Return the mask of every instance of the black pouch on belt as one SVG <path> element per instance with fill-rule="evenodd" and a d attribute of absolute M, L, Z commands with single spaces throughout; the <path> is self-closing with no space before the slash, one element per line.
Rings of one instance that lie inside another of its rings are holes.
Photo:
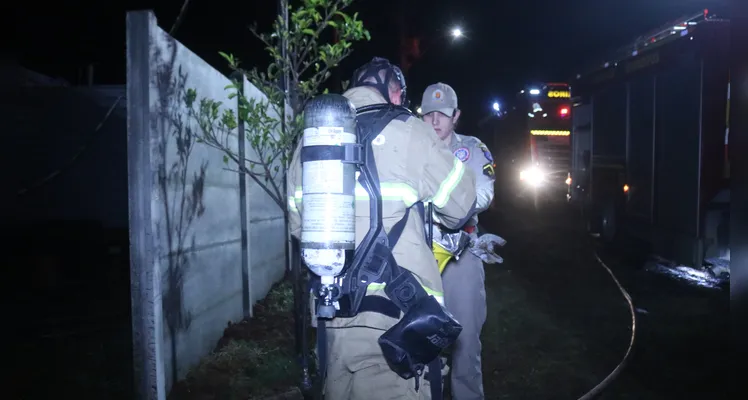
<path fill-rule="evenodd" d="M 420 299 L 411 306 L 400 321 L 379 337 L 378 342 L 391 369 L 404 379 L 408 379 L 419 376 L 425 366 L 438 357 L 442 350 L 454 343 L 462 330 L 462 326 L 454 318 L 433 296 L 427 295 Z"/>

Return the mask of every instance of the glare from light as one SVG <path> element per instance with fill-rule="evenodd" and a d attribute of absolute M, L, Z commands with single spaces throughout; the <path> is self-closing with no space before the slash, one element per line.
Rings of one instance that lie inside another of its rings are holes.
<path fill-rule="evenodd" d="M 458 38 L 462 36 L 463 34 L 462 30 L 459 28 L 454 28 L 452 31 L 452 35 L 454 38 Z"/>
<path fill-rule="evenodd" d="M 416 111 L 417 111 L 417 114 L 421 114 L 422 112 L 422 108 L 419 106 Z"/>
<path fill-rule="evenodd" d="M 628 193 L 629 189 L 630 189 L 628 185 L 626 184 L 624 184 L 623 188 L 623 192 L 626 193 Z"/>
<path fill-rule="evenodd" d="M 528 116 L 532 118 L 534 118 L 535 115 L 532 113 L 528 113 Z"/>
<path fill-rule="evenodd" d="M 498 102 L 494 102 L 493 105 L 493 110 L 498 112 L 499 110 L 500 112 L 500 106 Z"/>
<path fill-rule="evenodd" d="M 521 90 L 520 93 L 523 94 L 525 93 L 525 90 Z"/>
<path fill-rule="evenodd" d="M 545 119 L 547 117 L 547 113 L 543 113 L 542 117 L 543 116 Z"/>
<path fill-rule="evenodd" d="M 535 167 L 531 167 L 521 171 L 520 174 L 520 180 L 532 186 L 537 187 L 543 184 L 545 180 L 545 175 L 539 168 Z"/>
<path fill-rule="evenodd" d="M 540 94 L 540 90 L 538 89 L 530 89 L 529 93 L 532 95 L 538 95 Z"/>

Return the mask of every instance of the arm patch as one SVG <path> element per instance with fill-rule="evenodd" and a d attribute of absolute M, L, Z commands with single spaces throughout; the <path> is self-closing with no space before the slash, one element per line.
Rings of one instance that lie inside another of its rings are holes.
<path fill-rule="evenodd" d="M 483 174 L 490 178 L 494 178 L 495 174 L 494 168 L 492 164 L 493 163 L 486 163 L 482 168 Z"/>

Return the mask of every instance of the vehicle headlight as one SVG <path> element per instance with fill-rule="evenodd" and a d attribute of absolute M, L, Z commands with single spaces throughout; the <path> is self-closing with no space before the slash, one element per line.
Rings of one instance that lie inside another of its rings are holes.
<path fill-rule="evenodd" d="M 531 167 L 520 172 L 520 180 L 521 180 L 533 186 L 537 186 L 543 183 L 545 179 L 545 174 L 539 169 L 535 167 Z"/>

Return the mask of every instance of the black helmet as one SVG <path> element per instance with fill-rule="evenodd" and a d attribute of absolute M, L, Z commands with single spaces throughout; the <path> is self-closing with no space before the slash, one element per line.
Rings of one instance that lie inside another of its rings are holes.
<path fill-rule="evenodd" d="M 397 66 L 390 63 L 386 58 L 374 57 L 371 61 L 354 71 L 352 82 L 352 87 L 367 86 L 376 88 L 389 102 L 389 92 L 387 83 L 393 78 L 397 80 L 402 88 L 401 99 L 401 106 L 408 108 L 408 103 L 405 79 L 401 69 Z M 384 81 L 380 74 L 384 71 Z M 371 82 L 372 80 L 377 83 Z"/>

